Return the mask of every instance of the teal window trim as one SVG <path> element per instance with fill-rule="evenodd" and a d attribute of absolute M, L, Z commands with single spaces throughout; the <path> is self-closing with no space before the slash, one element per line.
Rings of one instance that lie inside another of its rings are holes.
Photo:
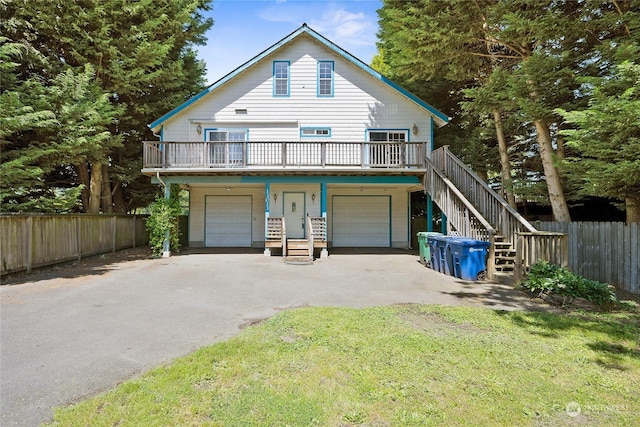
<path fill-rule="evenodd" d="M 273 97 L 290 97 L 290 84 L 291 80 L 290 71 L 290 61 L 273 61 Z M 279 89 L 282 89 L 283 86 L 277 83 L 283 83 L 286 79 L 286 93 L 279 93 Z M 286 77 L 281 66 L 286 65 Z"/>
<path fill-rule="evenodd" d="M 300 127 L 300 138 L 331 138 L 331 127 Z"/>
<path fill-rule="evenodd" d="M 334 97 L 334 85 L 335 77 L 334 68 L 335 66 L 334 61 L 318 61 L 317 70 L 317 97 L 322 98 L 329 98 Z M 330 89 L 330 93 L 322 93 L 321 87 L 326 90 L 327 87 Z M 327 77 L 327 66 L 330 66 L 330 73 L 329 77 Z M 327 81 L 329 84 L 327 86 Z"/>

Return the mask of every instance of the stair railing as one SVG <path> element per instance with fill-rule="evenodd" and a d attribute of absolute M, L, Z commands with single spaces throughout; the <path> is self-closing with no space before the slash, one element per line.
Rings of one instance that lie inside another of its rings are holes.
<path fill-rule="evenodd" d="M 517 233 L 528 232 L 533 233 L 538 231 L 500 196 L 474 173 L 466 164 L 449 151 L 448 146 L 444 146 L 433 151 L 430 156 L 431 160 L 437 169 L 443 173 L 479 211 L 487 221 L 493 225 L 499 233 L 515 246 Z"/>
<path fill-rule="evenodd" d="M 314 257 L 314 234 L 315 234 L 311 217 L 307 214 L 307 220 L 308 240 L 308 244 L 309 256 L 312 261 Z"/>
<path fill-rule="evenodd" d="M 524 276 L 532 265 L 538 261 L 544 260 L 568 269 L 569 262 L 568 255 L 568 249 L 569 243 L 568 234 L 563 233 L 538 231 L 534 233 L 525 232 L 519 233 L 515 244 L 516 252 L 516 261 L 514 271 L 514 279 L 516 283 L 523 279 Z"/>
<path fill-rule="evenodd" d="M 282 229 L 282 254 L 283 258 L 287 256 L 287 243 L 286 230 L 285 219 L 283 216 L 281 222 L 282 226 L 281 231 Z"/>
<path fill-rule="evenodd" d="M 425 163 L 426 171 L 424 181 L 424 188 L 432 197 L 435 202 L 447 216 L 448 222 L 459 234 L 490 243 L 487 264 L 487 278 L 492 279 L 495 269 L 495 240 L 496 230 L 456 187 L 434 164 L 428 157 Z"/>

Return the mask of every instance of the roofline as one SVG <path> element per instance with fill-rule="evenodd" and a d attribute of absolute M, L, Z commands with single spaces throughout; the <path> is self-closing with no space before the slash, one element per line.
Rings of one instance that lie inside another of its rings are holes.
<path fill-rule="evenodd" d="M 147 126 L 153 130 L 155 129 L 173 116 L 234 78 L 258 62 L 265 57 L 296 38 L 302 34 L 307 34 L 354 65 L 390 87 L 408 99 L 427 111 L 438 120 L 439 126 L 443 126 L 448 123 L 450 118 L 440 111 L 384 76 L 365 63 L 312 29 L 306 25 L 306 23 L 282 39 L 249 60 L 177 107 L 171 110 Z"/>

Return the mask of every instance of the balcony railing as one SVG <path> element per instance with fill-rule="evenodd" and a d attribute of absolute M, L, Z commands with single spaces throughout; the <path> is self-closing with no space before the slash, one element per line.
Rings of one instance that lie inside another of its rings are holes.
<path fill-rule="evenodd" d="M 202 142 L 167 142 L 145 141 L 143 151 L 144 169 L 186 169 L 271 168 L 278 167 L 339 168 L 365 168 L 424 169 L 427 147 L 425 143 L 355 142 Z"/>

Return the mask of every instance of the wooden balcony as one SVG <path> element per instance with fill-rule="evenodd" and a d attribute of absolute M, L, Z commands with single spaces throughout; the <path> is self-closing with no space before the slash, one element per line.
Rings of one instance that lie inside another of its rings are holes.
<path fill-rule="evenodd" d="M 281 171 L 292 172 L 296 170 L 308 172 L 317 171 L 323 173 L 331 171 L 342 172 L 376 173 L 387 172 L 423 174 L 425 170 L 425 160 L 427 153 L 426 143 L 354 142 L 291 142 L 287 141 L 249 142 L 169 142 L 145 141 L 143 147 L 143 173 L 152 174 L 157 172 L 202 173 L 238 173 L 240 168 L 243 172 L 270 172 Z"/>

